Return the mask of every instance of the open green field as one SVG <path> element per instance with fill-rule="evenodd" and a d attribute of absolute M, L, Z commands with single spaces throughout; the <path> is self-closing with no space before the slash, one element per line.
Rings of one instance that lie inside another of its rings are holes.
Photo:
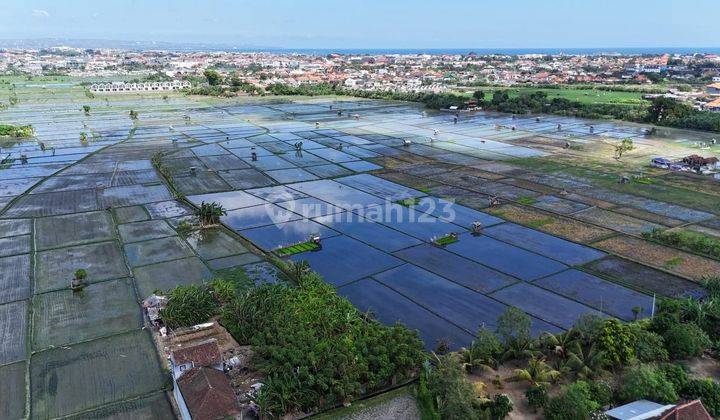
<path fill-rule="evenodd" d="M 643 93 L 629 92 L 607 91 L 588 89 L 579 89 L 563 88 L 555 89 L 524 87 L 514 87 L 510 88 L 500 87 L 480 87 L 476 89 L 486 92 L 486 100 L 492 98 L 492 93 L 499 90 L 508 90 L 511 96 L 518 96 L 522 93 L 531 93 L 539 91 L 546 93 L 549 99 L 561 98 L 586 104 L 604 104 L 627 105 L 637 105 L 649 102 L 641 98 Z"/>

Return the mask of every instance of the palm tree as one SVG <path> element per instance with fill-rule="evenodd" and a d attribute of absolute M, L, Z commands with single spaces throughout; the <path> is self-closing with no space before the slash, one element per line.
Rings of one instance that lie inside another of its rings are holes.
<path fill-rule="evenodd" d="M 195 214 L 200 218 L 201 226 L 209 226 L 218 224 L 220 220 L 220 217 L 226 215 L 227 213 L 221 205 L 215 202 L 207 203 L 203 201 L 200 207 Z"/>
<path fill-rule="evenodd" d="M 461 348 L 459 351 L 460 359 L 465 369 L 471 373 L 479 369 L 485 370 L 486 369 L 493 369 L 497 368 L 497 360 L 491 357 L 485 357 L 479 354 L 480 353 L 473 347 L 468 348 Z"/>
<path fill-rule="evenodd" d="M 557 356 L 566 357 L 567 349 L 578 341 L 578 333 L 573 328 L 564 333 L 554 334 L 545 331 L 540 337 L 540 341 L 544 347 Z"/>
<path fill-rule="evenodd" d="M 515 360 L 521 360 L 535 357 L 541 352 L 537 349 L 533 340 L 512 340 L 507 343 L 505 351 L 502 356 L 502 361 Z"/>
<path fill-rule="evenodd" d="M 533 357 L 529 360 L 525 369 L 515 369 L 513 376 L 513 380 L 522 380 L 530 382 L 533 386 L 546 385 L 552 382 L 556 382 L 562 374 L 559 371 L 555 370 L 546 363 L 544 357 L 539 358 Z"/>
<path fill-rule="evenodd" d="M 583 349 L 579 344 L 569 351 L 566 365 L 576 376 L 582 379 L 591 379 L 600 374 L 604 371 L 604 368 L 607 364 L 604 353 L 593 345 L 589 346 L 587 349 Z"/>

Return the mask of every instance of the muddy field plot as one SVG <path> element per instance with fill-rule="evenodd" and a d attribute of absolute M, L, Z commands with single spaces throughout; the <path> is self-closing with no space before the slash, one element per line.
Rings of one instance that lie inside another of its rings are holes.
<path fill-rule="evenodd" d="M 41 218 L 35 220 L 35 236 L 36 246 L 38 250 L 74 245 L 91 242 L 98 242 L 113 239 L 113 223 L 109 212 L 99 211 L 101 212 L 93 212 Z"/>
<path fill-rule="evenodd" d="M 157 290 L 165 291 L 180 285 L 198 284 L 208 280 L 212 277 L 212 273 L 199 258 L 195 257 L 188 258 L 144 266 L 134 269 L 135 279 L 140 296 L 138 298 L 143 299 Z"/>
<path fill-rule="evenodd" d="M 249 250 L 240 244 L 240 242 L 222 230 L 218 229 L 202 229 L 204 230 L 195 231 L 186 238 L 191 247 L 197 252 L 200 257 L 206 260 L 220 258 L 243 253 L 249 252 Z"/>
<path fill-rule="evenodd" d="M 0 220 L 0 238 L 16 236 L 22 235 L 26 235 L 31 233 L 31 219 L 10 219 L 8 220 Z"/>
<path fill-rule="evenodd" d="M 586 265 L 586 269 L 611 278 L 621 283 L 647 292 L 654 293 L 664 296 L 677 298 L 685 296 L 703 297 L 705 293 L 701 286 L 696 283 L 647 266 L 614 256 L 610 256 Z"/>
<path fill-rule="evenodd" d="M 575 214 L 574 217 L 579 219 L 585 221 L 615 230 L 630 234 L 639 234 L 652 231 L 652 230 L 663 226 L 643 220 L 610 211 L 597 208 L 593 208 Z"/>
<path fill-rule="evenodd" d="M 113 212 L 117 224 L 121 224 L 128 223 L 145 221 L 149 219 L 150 217 L 148 213 L 143 206 L 134 206 L 115 208 Z"/>
<path fill-rule="evenodd" d="M 67 288 L 77 269 L 85 269 L 87 273 L 86 283 L 92 283 L 105 280 L 125 277 L 129 274 L 123 260 L 122 254 L 116 242 L 105 242 L 101 243 L 54 249 L 49 251 L 38 252 L 36 256 L 36 265 L 35 288 L 36 293 L 41 293 L 49 291 Z"/>
<path fill-rule="evenodd" d="M 37 194 L 20 197 L 5 213 L 3 217 L 11 218 L 38 217 L 93 211 L 99 209 L 96 198 L 95 190 L 78 190 L 74 191 L 69 191 Z"/>
<path fill-rule="evenodd" d="M 30 295 L 30 255 L 18 255 L 15 256 L 0 258 L 0 304 L 18 300 L 27 299 Z"/>
<path fill-rule="evenodd" d="M 686 278 L 698 281 L 705 277 L 715 275 L 720 272 L 720 262 L 701 257 L 654 243 L 631 237 L 623 236 L 608 239 L 592 244 L 599 248 L 640 262 L 646 265 L 662 268 Z"/>
<path fill-rule="evenodd" d="M 54 418 L 148 394 L 158 390 L 163 386 L 164 379 L 155 349 L 147 332 L 139 331 L 83 343 L 66 348 L 58 348 L 34 354 L 31 363 L 31 412 L 33 418 Z"/>
<path fill-rule="evenodd" d="M 20 419 L 25 417 L 25 375 L 26 366 L 25 362 L 21 362 L 10 365 L 0 366 L 0 396 L 0 418 L 5 419 Z"/>
<path fill-rule="evenodd" d="M 93 284 L 78 292 L 64 290 L 36 295 L 33 301 L 33 348 L 38 349 L 74 343 L 142 327 L 141 314 L 130 279 L 121 279 Z"/>
<path fill-rule="evenodd" d="M 31 247 L 30 242 L 30 235 L 23 235 L 17 236 L 4 238 L 0 238 L 0 257 L 10 256 L 15 255 L 29 253 Z"/>
<path fill-rule="evenodd" d="M 118 228 L 121 238 L 124 243 L 128 243 L 148 240 L 171 236 L 175 236 L 176 232 L 165 220 L 150 220 L 149 221 L 145 221 L 119 225 Z"/>
<path fill-rule="evenodd" d="M 28 308 L 27 301 L 16 302 L 0 305 L 0 365 L 11 363 L 25 359 L 25 348 L 26 329 L 28 314 Z"/>
<path fill-rule="evenodd" d="M 128 244 L 124 246 L 125 251 L 130 265 L 134 267 L 183 258 L 193 256 L 192 250 L 181 240 L 177 237 L 167 237 Z"/>
<path fill-rule="evenodd" d="M 173 420 L 176 418 L 172 408 L 168 399 L 164 393 L 158 393 L 150 396 L 109 405 L 78 415 L 67 417 L 66 420 L 110 419 L 123 420 Z"/>

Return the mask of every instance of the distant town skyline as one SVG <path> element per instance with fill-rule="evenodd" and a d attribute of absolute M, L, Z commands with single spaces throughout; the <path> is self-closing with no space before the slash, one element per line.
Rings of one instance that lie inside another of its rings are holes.
<path fill-rule="evenodd" d="M 566 0 L 539 2 L 528 0 L 497 2 L 458 0 L 452 2 L 396 0 L 369 0 L 353 3 L 324 0 L 303 1 L 277 0 L 262 2 L 254 0 L 210 0 L 202 3 L 188 0 L 106 0 L 101 2 L 85 0 L 8 0 L 0 17 L 0 39 L 60 38 L 182 43 L 200 43 L 265 48 L 371 49 L 386 48 L 531 48 L 720 47 L 720 40 L 715 22 L 720 6 L 716 0 L 697 0 L 691 4 L 677 0 L 640 1 L 592 0 L 581 2 Z"/>

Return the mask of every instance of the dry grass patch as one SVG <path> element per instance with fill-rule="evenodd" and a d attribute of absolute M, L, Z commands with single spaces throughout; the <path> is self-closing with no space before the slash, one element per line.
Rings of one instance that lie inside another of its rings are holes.
<path fill-rule="evenodd" d="M 510 221 L 521 224 L 570 240 L 583 243 L 594 241 L 613 233 L 611 230 L 586 224 L 582 222 L 552 215 L 548 213 L 523 207 L 512 205 L 503 205 L 499 207 L 486 209 L 485 211 L 504 218 Z"/>
<path fill-rule="evenodd" d="M 720 272 L 720 262 L 712 260 L 640 239 L 626 236 L 620 236 L 601 241 L 593 245 L 599 248 L 651 266 L 659 267 L 689 279 L 700 280 L 704 277 Z"/>

